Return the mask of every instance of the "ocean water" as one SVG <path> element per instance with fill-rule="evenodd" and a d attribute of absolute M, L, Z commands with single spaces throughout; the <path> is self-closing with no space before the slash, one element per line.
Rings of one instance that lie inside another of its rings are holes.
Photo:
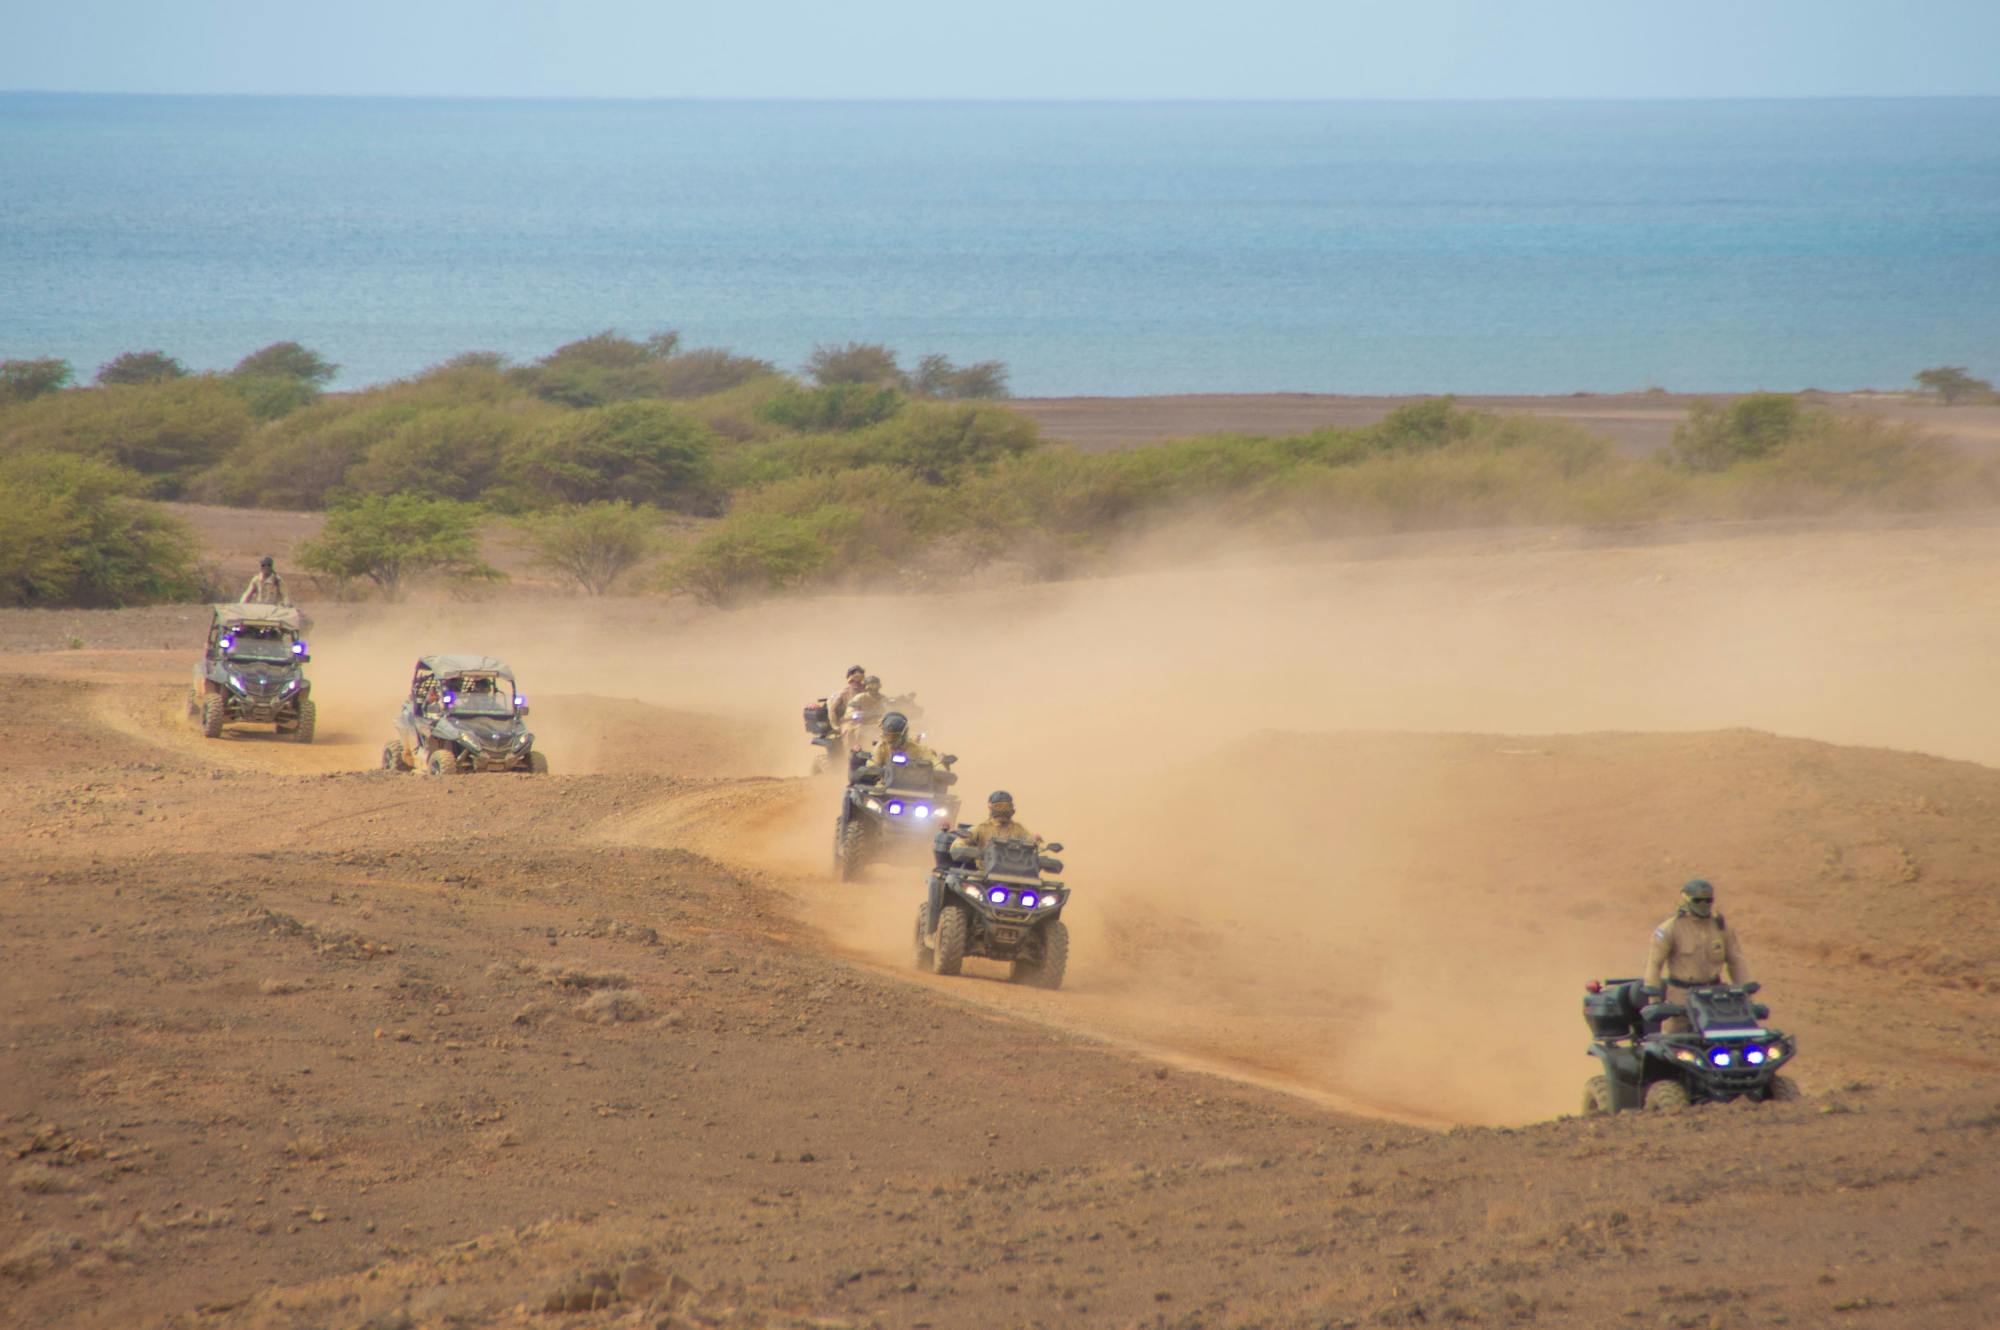
<path fill-rule="evenodd" d="M 606 327 L 637 335 L 661 329 L 796 367 L 819 342 L 882 341 L 904 354 L 1007 361 L 1020 395 L 1257 391 L 1465 393 L 1902 387 L 1916 369 L 1949 363 L 2000 374 L 2000 99 L 1614 103 L 954 104 L 435 101 L 0 94 L 0 358 L 57 354 L 88 374 L 119 351 L 159 347 L 197 368 L 221 368 L 267 342 L 296 338 L 343 365 L 338 387 L 379 383 L 475 348 L 527 358 Z"/>

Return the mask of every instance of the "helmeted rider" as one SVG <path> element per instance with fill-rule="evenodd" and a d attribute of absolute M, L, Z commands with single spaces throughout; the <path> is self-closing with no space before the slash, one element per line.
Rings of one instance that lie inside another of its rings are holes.
<path fill-rule="evenodd" d="M 861 691 L 853 696 L 844 712 L 834 720 L 841 728 L 849 751 L 857 751 L 866 746 L 866 737 L 869 729 L 879 724 L 889 706 L 881 691 L 881 682 L 878 676 L 869 675 L 864 679 Z"/>
<path fill-rule="evenodd" d="M 1004 839 L 1021 839 L 1040 844 L 1041 838 L 1014 819 L 1015 807 L 1011 793 L 1005 790 L 995 790 L 988 797 L 989 818 L 969 831 L 956 837 L 952 844 L 953 849 L 982 849 L 991 841 Z"/>
<path fill-rule="evenodd" d="M 885 769 L 896 762 L 899 756 L 905 762 L 937 763 L 938 759 L 935 753 L 911 734 L 907 717 L 901 712 L 891 711 L 882 718 L 882 737 L 876 745 L 870 759 L 870 767 Z"/>
<path fill-rule="evenodd" d="M 849 666 L 843 687 L 827 699 L 828 718 L 836 729 L 844 725 L 847 714 L 855 697 L 864 691 L 866 672 L 862 665 Z"/>
<path fill-rule="evenodd" d="M 1750 984 L 1751 978 L 1735 933 L 1714 905 L 1715 889 L 1707 879 L 1695 878 L 1682 887 L 1683 901 L 1675 913 L 1660 923 L 1653 932 L 1642 985 L 1649 1000 L 1678 1001 L 1685 997 L 1685 988 L 1719 983 L 1726 967 L 1731 984 Z M 1669 1033 L 1685 1032 L 1691 1027 L 1684 1018 L 1672 1018 L 1661 1028 Z"/>

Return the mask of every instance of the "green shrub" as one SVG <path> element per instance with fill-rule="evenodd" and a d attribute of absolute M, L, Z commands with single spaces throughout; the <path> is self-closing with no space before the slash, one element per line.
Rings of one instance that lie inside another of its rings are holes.
<path fill-rule="evenodd" d="M 807 362 L 806 371 L 817 385 L 852 384 L 905 388 L 907 381 L 894 352 L 882 345 L 851 342 L 841 346 L 823 345 L 815 347 Z"/>
<path fill-rule="evenodd" d="M 123 353 L 99 368 L 94 382 L 100 386 L 134 386 L 187 377 L 187 370 L 178 360 L 158 350 Z"/>
<path fill-rule="evenodd" d="M 665 331 L 639 342 L 608 331 L 564 344 L 532 365 L 512 372 L 517 382 L 538 397 L 570 407 L 585 408 L 638 398 L 662 396 L 656 370 L 678 348 L 679 334 Z"/>
<path fill-rule="evenodd" d="M 579 411 L 546 425 L 527 446 L 514 467 L 523 483 L 567 503 L 621 500 L 686 511 L 710 511 L 716 503 L 713 435 L 690 414 L 664 403 L 635 401 Z"/>
<path fill-rule="evenodd" d="M 29 401 L 58 391 L 68 385 L 73 376 L 73 369 L 67 361 L 53 358 L 0 360 L 0 406 Z"/>
<path fill-rule="evenodd" d="M 289 379 L 309 386 L 315 390 L 322 389 L 333 379 L 339 367 L 313 351 L 294 341 L 281 341 L 264 347 L 242 358 L 231 371 L 231 377 L 247 379 Z"/>
<path fill-rule="evenodd" d="M 1700 400 L 1691 407 L 1688 419 L 1676 427 L 1670 445 L 1670 455 L 1680 467 L 1693 472 L 1719 472 L 1746 461 L 1771 455 L 1785 447 L 1799 430 L 1802 413 L 1796 396 L 1764 393 L 1744 396 L 1725 408 Z"/>
<path fill-rule="evenodd" d="M 131 496 L 144 481 L 102 460 L 69 454 L 21 452 L 0 459 L 0 606 L 108 607 L 197 598 L 203 590 L 196 562 L 198 541 L 188 526 Z"/>
<path fill-rule="evenodd" d="M 475 500 L 499 482 L 504 464 L 524 439 L 532 423 L 505 407 L 476 403 L 414 412 L 368 448 L 365 455 L 345 472 L 345 484 L 356 492 L 375 494 L 410 493 L 424 497 Z"/>
<path fill-rule="evenodd" d="M 622 502 L 603 502 L 584 505 L 571 505 L 517 519 L 516 526 L 522 544 L 531 552 L 536 566 L 555 572 L 590 595 L 605 595 L 619 578 L 656 553 L 660 543 L 660 520 L 657 511 Z"/>
<path fill-rule="evenodd" d="M 1963 402 L 1987 400 L 1994 396 L 1994 388 L 1990 381 L 1973 377 L 1966 367 L 1941 366 L 1921 371 L 1913 377 L 1922 390 L 1935 394 L 1945 405 L 1955 405 Z"/>
<path fill-rule="evenodd" d="M 699 397 L 725 392 L 749 381 L 775 373 L 775 367 L 769 361 L 737 355 L 718 348 L 695 348 L 666 357 L 652 368 L 652 395 L 679 399 Z"/>
<path fill-rule="evenodd" d="M 669 566 L 664 582 L 665 589 L 685 593 L 709 605 L 729 606 L 751 596 L 800 586 L 833 563 L 835 546 L 858 519 L 852 513 L 836 506 L 827 506 L 797 517 L 760 513 L 733 514 Z"/>
<path fill-rule="evenodd" d="M 960 368 L 944 355 L 932 354 L 922 358 L 916 371 L 910 378 L 910 391 L 919 396 L 941 399 L 996 399 L 1008 397 L 1008 369 L 1004 363 L 997 361 L 980 362 Z"/>
<path fill-rule="evenodd" d="M 834 383 L 818 388 L 789 387 L 764 403 L 759 412 L 763 419 L 792 430 L 806 432 L 852 431 L 875 425 L 895 415 L 905 405 L 906 397 L 895 388 L 857 383 Z"/>
<path fill-rule="evenodd" d="M 341 582 L 362 577 L 374 583 L 388 600 L 398 600 L 413 580 L 438 572 L 460 581 L 494 581 L 505 576 L 479 558 L 478 525 L 482 514 L 473 506 L 450 500 L 395 495 L 366 497 L 330 511 L 320 536 L 299 545 L 295 558 L 307 570 Z"/>
<path fill-rule="evenodd" d="M 243 443 L 254 425 L 249 412 L 226 384 L 210 375 L 138 386 L 121 386 L 46 395 L 8 413 L 0 423 L 0 451 L 65 452 L 112 462 L 149 478 L 151 492 L 160 497 L 178 497 L 195 474 Z"/>

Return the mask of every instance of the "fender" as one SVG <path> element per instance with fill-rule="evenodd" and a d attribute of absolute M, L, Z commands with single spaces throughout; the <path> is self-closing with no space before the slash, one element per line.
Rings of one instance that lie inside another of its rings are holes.
<path fill-rule="evenodd" d="M 1598 1058 L 1602 1065 L 1612 1093 L 1612 1106 L 1615 1111 L 1641 1108 L 1643 1092 L 1640 1057 L 1630 1048 L 1594 1044 L 1586 1051 Z"/>

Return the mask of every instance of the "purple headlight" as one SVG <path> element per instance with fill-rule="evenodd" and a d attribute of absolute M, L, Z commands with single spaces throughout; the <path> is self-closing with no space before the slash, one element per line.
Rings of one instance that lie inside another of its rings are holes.
<path fill-rule="evenodd" d="M 514 698 L 514 705 L 518 708 L 526 705 L 526 700 L 524 695 L 516 694 Z"/>
<path fill-rule="evenodd" d="M 445 705 L 449 706 L 453 704 L 455 700 L 455 693 L 447 691 L 443 695 L 442 699 Z"/>
<path fill-rule="evenodd" d="M 899 802 L 892 802 L 887 805 L 887 811 L 892 815 L 899 815 L 903 810 L 904 805 Z"/>
<path fill-rule="evenodd" d="M 891 758 L 892 763 L 897 764 L 906 764 L 908 760 L 907 754 L 901 753 L 894 753 Z"/>
<path fill-rule="evenodd" d="M 292 654 L 301 656 L 305 654 L 306 646 L 304 642 L 299 641 L 293 643 L 291 648 Z"/>
<path fill-rule="evenodd" d="M 996 887 L 991 890 L 988 898 L 991 903 L 998 904 L 1004 904 L 1008 897 L 1007 891 L 1003 888 Z"/>
<path fill-rule="evenodd" d="M 1020 903 L 1022 907 L 1032 909 L 1037 905 L 1038 899 L 1033 893 L 1024 893 L 1021 899 Z"/>
<path fill-rule="evenodd" d="M 1729 1066 L 1732 1060 L 1732 1055 L 1729 1050 L 1719 1048 L 1711 1051 L 1709 1057 L 1710 1062 L 1717 1067 Z"/>

